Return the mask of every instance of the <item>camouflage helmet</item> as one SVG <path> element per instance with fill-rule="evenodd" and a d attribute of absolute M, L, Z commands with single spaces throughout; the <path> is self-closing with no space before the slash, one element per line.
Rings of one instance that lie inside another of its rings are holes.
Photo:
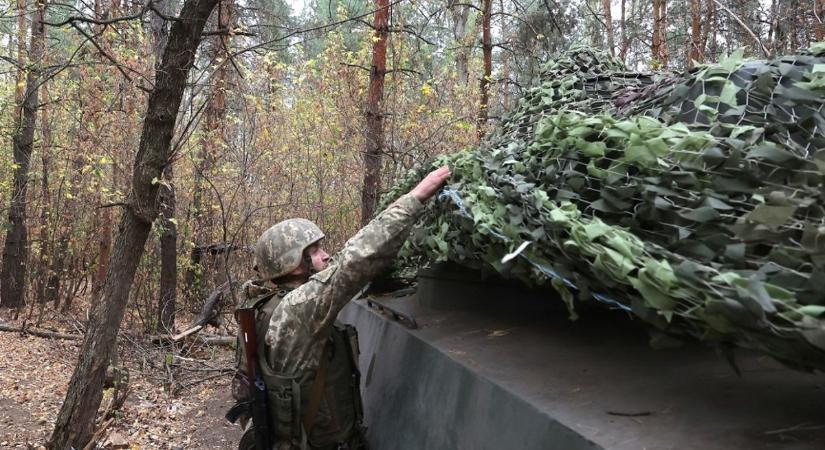
<path fill-rule="evenodd" d="M 295 218 L 282 221 L 274 225 L 265 231 L 258 240 L 255 247 L 255 267 L 262 279 L 271 279 L 280 277 L 288 274 L 300 266 L 304 250 L 308 247 L 326 237 L 318 226 L 309 220 L 300 218 Z"/>

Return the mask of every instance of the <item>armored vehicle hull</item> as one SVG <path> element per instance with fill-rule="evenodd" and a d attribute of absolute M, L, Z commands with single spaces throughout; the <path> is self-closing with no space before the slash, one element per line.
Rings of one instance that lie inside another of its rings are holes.
<path fill-rule="evenodd" d="M 579 321 L 571 321 L 555 293 L 483 278 L 476 273 L 444 268 L 420 274 L 417 290 L 361 298 L 348 305 L 339 318 L 359 328 L 365 420 L 373 450 L 435 449 L 562 449 L 825 449 L 825 381 L 821 374 L 807 374 L 786 369 L 767 357 L 743 351 L 735 353 L 740 377 L 728 362 L 710 348 L 690 343 L 666 350 L 653 350 L 646 329 L 625 313 L 598 308 L 581 312 Z"/>

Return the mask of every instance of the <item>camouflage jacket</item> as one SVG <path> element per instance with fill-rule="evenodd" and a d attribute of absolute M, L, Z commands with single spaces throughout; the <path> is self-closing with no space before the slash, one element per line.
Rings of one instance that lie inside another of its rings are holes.
<path fill-rule="evenodd" d="M 329 266 L 286 295 L 273 312 L 266 335 L 266 358 L 273 370 L 285 376 L 296 376 L 308 370 L 315 370 L 318 366 L 324 345 L 339 312 L 367 283 L 390 265 L 407 236 L 410 228 L 415 222 L 423 209 L 422 203 L 411 195 L 405 195 L 381 213 L 347 242 L 344 248 L 332 258 Z"/>

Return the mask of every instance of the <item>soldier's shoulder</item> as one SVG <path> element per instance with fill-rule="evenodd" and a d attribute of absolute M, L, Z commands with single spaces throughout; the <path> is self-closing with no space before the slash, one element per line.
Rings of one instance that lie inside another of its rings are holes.
<path fill-rule="evenodd" d="M 316 298 L 337 272 L 337 266 L 330 266 L 330 267 L 314 275 L 304 284 L 288 293 L 283 300 L 286 305 L 293 306 L 301 305 L 314 298 Z"/>
<path fill-rule="evenodd" d="M 315 282 L 323 284 L 327 284 L 338 271 L 338 264 L 332 264 L 322 271 L 317 273 L 310 277 L 310 282 Z"/>

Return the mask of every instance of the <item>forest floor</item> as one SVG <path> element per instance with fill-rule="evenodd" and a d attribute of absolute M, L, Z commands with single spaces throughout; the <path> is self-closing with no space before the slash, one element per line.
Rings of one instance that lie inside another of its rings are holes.
<path fill-rule="evenodd" d="M 121 364 L 129 370 L 129 389 L 122 406 L 110 416 L 114 419 L 97 424 L 100 431 L 97 448 L 161 449 L 229 449 L 235 447 L 240 437 L 240 429 L 222 417 L 232 404 L 229 386 L 234 362 L 234 352 L 231 348 L 207 345 L 195 338 L 183 346 L 162 348 L 130 336 L 128 331 L 120 335 L 119 343 Z M 40 448 L 49 437 L 64 397 L 76 362 L 81 341 L 39 337 L 17 332 L 1 331 L 0 339 L 0 449 Z M 56 316 L 42 322 L 37 328 L 76 334 L 66 316 Z M 0 310 L 0 324 L 19 327 L 23 320 L 14 320 L 8 310 Z M 105 389 L 100 412 L 104 411 L 116 392 L 114 388 Z"/>

